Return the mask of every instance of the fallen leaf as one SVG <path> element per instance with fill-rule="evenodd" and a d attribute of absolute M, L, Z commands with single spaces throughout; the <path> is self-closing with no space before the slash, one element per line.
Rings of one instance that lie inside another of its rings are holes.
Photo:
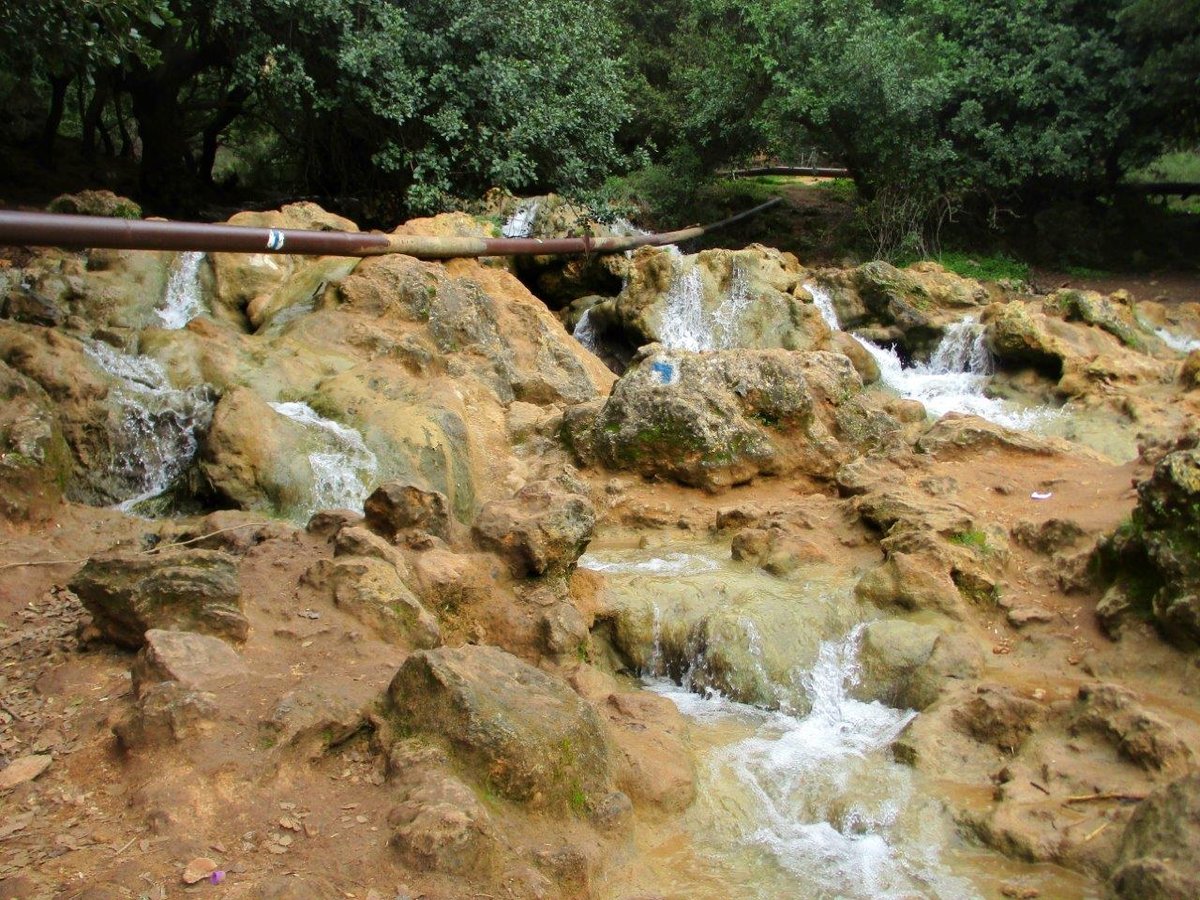
<path fill-rule="evenodd" d="M 0 772 L 0 790 L 7 790 L 21 784 L 37 778 L 49 767 L 52 761 L 52 757 L 48 755 L 30 755 L 15 760 Z"/>

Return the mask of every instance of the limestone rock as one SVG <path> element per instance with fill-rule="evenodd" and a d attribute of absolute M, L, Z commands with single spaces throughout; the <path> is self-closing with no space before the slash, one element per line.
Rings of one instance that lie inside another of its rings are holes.
<path fill-rule="evenodd" d="M 236 641 L 244 641 L 249 634 L 249 622 L 243 614 L 236 561 L 224 552 L 206 550 L 176 550 L 157 555 L 135 556 L 111 555 L 93 557 L 71 580 L 70 586 L 94 617 L 96 626 L 109 641 L 135 649 L 143 645 L 145 632 L 152 628 L 192 630 Z"/>
<path fill-rule="evenodd" d="M 192 632 L 151 629 L 145 633 L 145 642 L 132 667 L 132 682 L 135 693 L 140 697 L 152 685 L 166 681 L 177 681 L 184 689 L 199 690 L 211 690 L 213 685 L 227 678 L 235 678 L 245 674 L 247 670 L 239 654 L 224 641 L 212 636 Z"/>
<path fill-rule="evenodd" d="M 364 502 L 364 511 L 367 527 L 378 534 L 394 542 L 403 532 L 413 529 L 425 532 L 446 540 L 450 537 L 451 521 L 449 503 L 445 495 L 438 491 L 427 489 L 417 484 L 396 481 L 382 483 Z"/>
<path fill-rule="evenodd" d="M 1180 771 L 1194 759 L 1193 753 L 1169 724 L 1141 706 L 1134 692 L 1116 685 L 1101 684 L 1082 688 L 1069 726 L 1073 734 L 1090 732 L 1098 734 L 1113 744 L 1123 757 L 1148 770 Z"/>
<path fill-rule="evenodd" d="M 326 592 L 338 607 L 374 630 L 380 639 L 393 643 L 421 648 L 437 646 L 442 640 L 436 618 L 429 613 L 403 581 L 394 566 L 376 558 L 347 556 L 318 562 L 305 573 L 305 581 Z"/>
<path fill-rule="evenodd" d="M 964 680 L 976 677 L 983 668 L 983 654 L 966 636 L 956 636 L 937 627 L 913 623 L 898 619 L 885 619 L 869 623 L 864 630 L 859 656 L 862 672 L 860 682 L 851 693 L 864 700 L 877 700 L 891 706 L 921 710 L 933 703 L 939 696 L 947 679 Z"/>
<path fill-rule="evenodd" d="M 666 811 L 679 812 L 691 805 L 696 795 L 696 777 L 690 753 L 686 745 L 687 724 L 671 701 L 647 692 L 610 694 L 601 707 L 617 749 L 616 782 L 619 788 L 635 801 L 646 802 Z"/>
<path fill-rule="evenodd" d="M 1179 382 L 1188 390 L 1194 390 L 1200 388 L 1200 350 L 1193 350 L 1187 356 L 1180 369 Z"/>
<path fill-rule="evenodd" d="M 1122 900 L 1186 900 L 1200 895 L 1200 872 L 1194 863 L 1200 858 L 1200 772 L 1193 772 L 1157 790 L 1139 805 L 1126 827 L 1121 840 L 1120 854 L 1110 884 L 1113 895 Z"/>
<path fill-rule="evenodd" d="M 392 566 L 403 580 L 407 574 L 407 565 L 401 553 L 392 545 L 376 534 L 361 525 L 348 525 L 339 529 L 334 538 L 334 556 L 358 556 L 378 559 Z"/>
<path fill-rule="evenodd" d="M 956 413 L 948 413 L 931 425 L 919 438 L 916 445 L 918 450 L 941 459 L 952 459 L 971 454 L 994 450 L 1000 450 L 1038 455 L 1051 455 L 1059 449 L 1050 441 L 993 423 L 979 417 Z"/>
<path fill-rule="evenodd" d="M 793 255 L 755 244 L 743 250 L 705 250 L 693 256 L 681 256 L 657 249 L 643 249 L 634 255 L 625 287 L 615 302 L 615 314 L 622 329 L 642 344 L 660 342 L 690 350 L 732 349 L 736 348 L 808 350 L 828 349 L 831 333 L 803 286 L 804 273 Z"/>
<path fill-rule="evenodd" d="M 1062 376 L 1064 371 L 1064 362 L 1070 354 L 1060 341 L 1047 331 L 1043 316 L 1031 313 L 1023 302 L 1014 301 L 1007 304 L 990 307 L 986 312 L 983 320 L 987 326 L 987 341 L 989 349 L 1001 362 L 1014 366 L 1028 366 L 1056 379 Z"/>
<path fill-rule="evenodd" d="M 516 575 L 564 574 L 573 568 L 591 540 L 596 524 L 595 510 L 587 496 L 566 492 L 548 480 L 527 484 L 510 500 L 492 502 L 484 506 L 473 527 L 474 538 L 482 548 L 492 550 L 505 557 Z"/>
<path fill-rule="evenodd" d="M 336 509 L 332 510 L 320 510 L 312 515 L 306 525 L 306 532 L 332 540 L 344 528 L 357 526 L 365 520 L 363 514 L 347 509 Z"/>
<path fill-rule="evenodd" d="M 456 756 L 480 774 L 481 780 L 501 795 L 537 806 L 563 806 L 589 802 L 608 793 L 611 780 L 611 761 L 602 726 L 595 712 L 560 680 L 530 666 L 507 653 L 491 647 L 469 646 L 414 652 L 397 672 L 387 692 L 391 707 L 402 727 L 446 739 Z"/>
<path fill-rule="evenodd" d="M 908 611 L 931 610 L 957 619 L 963 616 L 964 601 L 954 582 L 941 565 L 925 556 L 894 552 L 880 565 L 864 574 L 855 586 L 855 593 L 858 598 L 884 609 L 895 606 Z"/>
<path fill-rule="evenodd" d="M 190 689 L 177 681 L 164 681 L 143 685 L 133 710 L 113 727 L 113 731 L 123 749 L 134 752 L 186 742 L 200 734 L 216 720 L 218 714 L 217 697 L 209 692 Z"/>
<path fill-rule="evenodd" d="M 1021 748 L 1043 716 L 1043 710 L 1040 704 L 1022 697 L 1009 688 L 999 685 L 985 685 L 978 686 L 975 693 L 964 703 L 955 708 L 951 720 L 955 727 L 979 742 L 1013 754 Z"/>
<path fill-rule="evenodd" d="M 861 390 L 861 381 L 846 356 L 829 352 L 741 351 L 695 354 L 654 347 L 644 348 L 603 406 L 583 412 L 568 411 L 563 424 L 570 445 L 581 460 L 715 490 L 750 481 L 757 475 L 798 472 L 830 478 L 849 453 L 837 443 L 833 409 Z"/>
<path fill-rule="evenodd" d="M 35 382 L 0 361 L 0 515 L 11 522 L 43 516 L 60 501 L 71 474 L 70 454 L 50 396 Z"/>
<path fill-rule="evenodd" d="M 0 769 L 0 791 L 5 791 L 24 783 L 35 779 L 45 772 L 53 761 L 50 755 L 28 755 L 17 759 L 8 764 L 5 768 Z"/>
<path fill-rule="evenodd" d="M 310 759 L 316 759 L 333 747 L 344 742 L 368 725 L 365 711 L 372 699 L 359 683 L 335 677 L 308 680 L 279 698 L 269 718 L 260 725 L 260 732 L 271 745 L 292 750 Z"/>
<path fill-rule="evenodd" d="M 388 823 L 393 829 L 390 845 L 405 864 L 418 870 L 463 875 L 486 876 L 495 864 L 497 855 L 497 836 L 489 814 L 470 788 L 449 771 L 449 760 L 442 754 L 415 741 L 406 741 L 395 745 L 389 756 L 389 772 L 400 803 L 389 812 Z"/>

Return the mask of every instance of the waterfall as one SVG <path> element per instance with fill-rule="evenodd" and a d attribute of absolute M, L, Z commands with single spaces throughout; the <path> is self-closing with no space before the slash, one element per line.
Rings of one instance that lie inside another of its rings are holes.
<path fill-rule="evenodd" d="M 882 347 L 864 338 L 855 337 L 879 365 L 882 382 L 902 396 L 922 402 L 932 416 L 939 417 L 948 412 L 972 414 L 1007 427 L 1026 430 L 1046 423 L 1053 413 L 1045 408 L 1019 408 L 1009 402 L 985 396 L 984 390 L 994 369 L 992 359 L 986 345 L 984 327 L 970 316 L 948 327 L 927 363 L 905 365 L 894 348 Z M 806 284 L 823 319 L 835 330 L 841 330 L 829 292 L 815 285 Z"/>
<path fill-rule="evenodd" d="M 159 495 L 170 488 L 191 463 L 199 446 L 199 437 L 211 420 L 214 402 L 206 385 L 180 391 L 172 387 L 162 366 L 150 357 L 127 354 L 99 341 L 86 341 L 83 346 L 90 358 L 119 382 L 110 392 L 109 399 L 119 412 L 120 425 L 110 436 L 112 459 L 109 475 L 117 485 L 120 495 L 119 508 L 128 512 L 144 501 Z"/>
<path fill-rule="evenodd" d="M 303 425 L 311 436 L 316 447 L 309 452 L 308 459 L 314 481 L 312 493 L 303 509 L 297 511 L 299 517 L 305 519 L 318 510 L 336 508 L 360 509 L 371 489 L 378 474 L 378 462 L 374 453 L 369 449 L 358 431 L 321 416 L 304 402 L 270 403 L 275 411 Z"/>
<path fill-rule="evenodd" d="M 189 251 L 178 254 L 171 268 L 162 305 L 156 310 L 163 328 L 175 330 L 182 328 L 192 319 L 203 312 L 203 304 L 199 277 L 200 267 L 204 259 L 204 253 Z"/>
<path fill-rule="evenodd" d="M 536 217 L 540 208 L 541 201 L 538 197 L 534 199 L 521 201 L 502 227 L 502 233 L 505 238 L 526 238 L 531 234 Z"/>
<path fill-rule="evenodd" d="M 740 317 L 750 304 L 749 282 L 745 272 L 735 264 L 730 276 L 729 287 L 710 313 L 705 307 L 705 285 L 700 269 L 694 262 L 689 264 L 681 257 L 674 257 L 675 276 L 665 298 L 658 337 L 661 344 L 671 349 L 697 352 L 731 348 L 736 345 L 737 328 Z"/>
<path fill-rule="evenodd" d="M 593 353 L 599 353 L 599 339 L 590 317 L 591 309 L 589 308 L 581 315 L 574 328 L 572 335 L 580 344 Z"/>

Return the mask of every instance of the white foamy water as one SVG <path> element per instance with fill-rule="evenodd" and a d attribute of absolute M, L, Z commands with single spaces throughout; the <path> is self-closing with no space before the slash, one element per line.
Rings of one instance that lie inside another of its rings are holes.
<path fill-rule="evenodd" d="M 541 203 L 540 199 L 521 201 L 502 227 L 502 233 L 505 238 L 525 238 L 530 236 Z"/>
<path fill-rule="evenodd" d="M 716 306 L 710 310 L 706 308 L 704 282 L 700 269 L 681 256 L 674 256 L 675 276 L 665 298 L 658 337 L 661 344 L 671 349 L 697 352 L 731 348 L 735 346 L 739 319 L 750 303 L 749 282 L 743 270 L 735 264 L 728 287 Z"/>
<path fill-rule="evenodd" d="M 1200 349 L 1200 339 L 1191 338 L 1186 336 L 1175 334 L 1165 327 L 1161 327 L 1154 330 L 1157 337 L 1170 347 L 1178 352 L 1184 353 L 1188 353 L 1194 350 Z"/>
<path fill-rule="evenodd" d="M 171 268 L 162 305 L 156 311 L 164 329 L 179 329 L 185 327 L 189 321 L 203 312 L 203 304 L 199 274 L 204 257 L 204 253 L 188 251 L 178 254 Z"/>
<path fill-rule="evenodd" d="M 905 365 L 893 348 L 882 347 L 861 337 L 854 336 L 876 361 L 884 384 L 904 397 L 921 401 L 932 416 L 939 417 L 949 412 L 971 414 L 1010 428 L 1028 430 L 1047 424 L 1056 414 L 1048 408 L 1021 408 L 1007 401 L 986 396 L 984 390 L 994 369 L 990 353 L 986 347 L 984 327 L 972 318 L 966 318 L 947 329 L 928 362 Z M 830 294 L 818 285 L 806 284 L 823 319 L 835 330 L 841 330 Z"/>
<path fill-rule="evenodd" d="M 697 804 L 690 816 L 701 854 L 717 867 L 744 865 L 747 851 L 764 855 L 762 884 L 741 886 L 739 896 L 773 898 L 784 885 L 791 884 L 791 896 L 864 898 L 969 897 L 978 895 L 971 883 L 950 873 L 939 858 L 952 837 L 937 816 L 925 815 L 916 793 L 912 771 L 892 761 L 887 749 L 916 713 L 852 699 L 848 693 L 859 677 L 857 658 L 861 625 L 842 640 L 823 642 L 816 664 L 798 680 L 813 706 L 806 716 L 770 713 L 713 695 L 700 697 L 663 680 L 648 681 L 648 687 L 672 700 L 697 727 L 726 728 L 737 726 L 750 734 L 713 751 L 701 771 Z"/>
<path fill-rule="evenodd" d="M 309 431 L 318 447 L 309 452 L 308 459 L 314 478 L 314 485 L 312 495 L 303 510 L 297 511 L 300 518 L 306 519 L 317 510 L 335 508 L 360 508 L 372 488 L 378 472 L 377 456 L 366 446 L 360 432 L 322 416 L 304 402 L 270 403 L 275 411 L 305 426 Z"/>
<path fill-rule="evenodd" d="M 572 333 L 573 337 L 588 350 L 596 354 L 599 350 L 599 339 L 590 317 L 591 309 L 587 309 L 578 320 Z"/>
<path fill-rule="evenodd" d="M 108 474 L 119 492 L 118 508 L 131 512 L 138 503 L 164 493 L 191 464 L 199 445 L 199 436 L 211 421 L 213 401 L 206 386 L 177 391 L 172 387 L 162 366 L 150 357 L 128 354 L 100 341 L 84 342 L 85 351 L 104 371 L 118 379 L 118 385 L 110 391 L 109 398 L 119 415 L 119 424 L 110 437 L 112 457 Z"/>
<path fill-rule="evenodd" d="M 669 576 L 698 574 L 717 571 L 721 565 L 717 560 L 707 556 L 677 551 L 667 552 L 660 556 L 650 554 L 644 551 L 635 552 L 625 551 L 598 551 L 586 553 L 578 561 L 579 567 L 609 574 L 628 574 Z"/>

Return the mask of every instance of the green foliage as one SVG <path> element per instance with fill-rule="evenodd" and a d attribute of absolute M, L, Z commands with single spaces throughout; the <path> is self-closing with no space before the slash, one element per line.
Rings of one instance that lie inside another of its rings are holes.
<path fill-rule="evenodd" d="M 1029 265 L 1004 254 L 990 255 L 945 251 L 936 260 L 948 270 L 960 276 L 985 281 L 994 281 L 1007 280 L 1023 282 L 1028 280 L 1030 275 Z"/>
<path fill-rule="evenodd" d="M 989 555 L 992 551 L 987 539 L 986 533 L 977 529 L 972 529 L 967 531 L 957 532 L 947 537 L 950 543 L 967 548 L 981 555 Z"/>

